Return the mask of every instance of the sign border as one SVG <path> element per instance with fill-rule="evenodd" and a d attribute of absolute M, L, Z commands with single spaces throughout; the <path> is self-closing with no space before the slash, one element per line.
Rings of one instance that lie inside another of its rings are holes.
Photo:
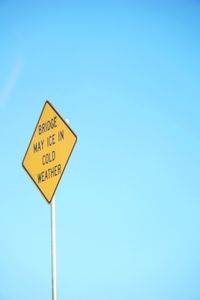
<path fill-rule="evenodd" d="M 70 158 L 74 148 L 77 142 L 77 136 L 67 123 L 54 107 L 49 100 L 46 100 L 39 117 L 33 133 L 28 146 L 25 154 L 22 161 L 22 166 L 26 172 L 32 180 L 36 186 L 42 194 L 48 204 L 51 204 L 52 200 L 54 196 L 58 186 L 63 175 L 66 167 Z M 73 147 L 64 166 L 63 171 L 58 181 L 51 198 L 49 202 L 48 200 L 39 186 L 38 186 L 33 178 L 29 172 L 26 168 L 24 164 L 24 161 L 31 144 L 35 133 L 36 131 L 40 120 L 43 112 L 45 108 L 46 104 L 49 104 L 50 106 L 60 118 L 72 133 L 75 137 L 76 139 Z"/>

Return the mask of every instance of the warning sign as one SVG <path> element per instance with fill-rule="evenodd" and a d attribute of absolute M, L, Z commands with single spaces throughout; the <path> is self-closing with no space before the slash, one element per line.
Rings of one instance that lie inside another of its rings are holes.
<path fill-rule="evenodd" d="M 39 189 L 47 201 L 50 203 L 62 176 L 66 166 L 77 140 L 77 136 L 55 109 L 49 101 L 46 101 L 37 124 L 29 145 L 23 160 L 22 165 Z"/>

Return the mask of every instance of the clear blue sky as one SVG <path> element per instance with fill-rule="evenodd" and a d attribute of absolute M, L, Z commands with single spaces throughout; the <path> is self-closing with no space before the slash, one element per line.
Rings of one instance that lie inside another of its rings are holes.
<path fill-rule="evenodd" d="M 50 208 L 20 165 L 45 100 L 49 99 L 64 118 L 69 118 L 72 129 L 78 134 L 78 142 L 58 189 L 56 197 L 57 215 L 58 300 L 200 300 L 200 116 L 200 0 L 75 1 L 10 1 L 0 0 L 0 7 L 0 110 L 1 140 L 0 155 L 1 159 L 0 276 L 0 300 L 37 300 L 51 299 L 51 261 Z"/>

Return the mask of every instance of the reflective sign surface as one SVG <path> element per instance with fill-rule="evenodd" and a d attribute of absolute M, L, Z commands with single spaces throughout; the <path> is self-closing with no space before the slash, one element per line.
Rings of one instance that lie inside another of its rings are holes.
<path fill-rule="evenodd" d="M 55 109 L 49 101 L 46 101 L 27 150 L 22 163 L 23 166 L 27 172 L 39 189 L 47 201 L 50 203 L 64 171 L 73 149 L 77 140 L 77 136 Z"/>

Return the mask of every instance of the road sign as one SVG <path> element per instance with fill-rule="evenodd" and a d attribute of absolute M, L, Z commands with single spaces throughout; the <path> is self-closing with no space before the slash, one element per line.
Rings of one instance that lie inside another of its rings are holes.
<path fill-rule="evenodd" d="M 49 204 L 51 202 L 64 171 L 68 161 L 76 143 L 77 139 L 76 135 L 69 126 L 52 105 L 49 101 L 46 101 L 38 121 L 34 132 L 25 155 L 22 164 L 24 168 L 32 179 Z"/>

